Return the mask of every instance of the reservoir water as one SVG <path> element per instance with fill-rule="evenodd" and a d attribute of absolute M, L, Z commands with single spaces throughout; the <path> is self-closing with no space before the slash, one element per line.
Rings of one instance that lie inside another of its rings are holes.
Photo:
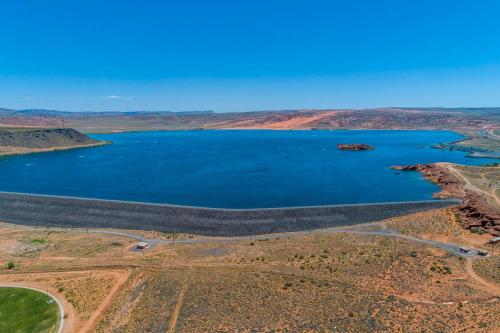
<path fill-rule="evenodd" d="M 92 135 L 96 139 L 113 141 L 112 145 L 91 148 L 4 157 L 0 159 L 0 191 L 6 191 L 185 205 L 224 208 L 258 208 L 429 200 L 438 187 L 422 178 L 418 172 L 395 172 L 389 166 L 444 161 L 470 165 L 488 163 L 492 160 L 466 157 L 464 152 L 435 149 L 431 148 L 433 144 L 453 141 L 462 138 L 457 134 L 446 131 L 339 130 L 333 131 L 313 131 L 222 130 L 218 131 L 163 131 Z M 339 143 L 364 143 L 377 147 L 371 151 L 340 151 L 335 147 Z"/>

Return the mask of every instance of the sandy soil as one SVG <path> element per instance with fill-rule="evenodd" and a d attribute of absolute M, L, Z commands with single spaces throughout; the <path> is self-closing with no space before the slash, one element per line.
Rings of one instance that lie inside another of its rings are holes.
<path fill-rule="evenodd" d="M 102 315 L 112 303 L 114 298 L 123 286 L 127 280 L 130 276 L 130 270 L 125 272 L 113 272 L 113 274 L 116 278 L 116 282 L 111 290 L 104 300 L 85 323 L 78 331 L 82 333 L 93 332 L 97 323 L 99 319 Z"/>

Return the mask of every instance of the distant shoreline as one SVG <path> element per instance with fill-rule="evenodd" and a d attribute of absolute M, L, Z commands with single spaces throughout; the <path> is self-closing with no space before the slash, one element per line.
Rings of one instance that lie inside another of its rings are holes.
<path fill-rule="evenodd" d="M 112 141 L 98 141 L 100 142 L 71 146 L 65 146 L 45 148 L 37 148 L 15 147 L 4 147 L 0 146 L 0 157 L 3 156 L 24 155 L 31 154 L 49 152 L 61 151 L 74 149 L 94 147 L 103 146 L 112 144 Z M 5 148 L 12 149 L 12 151 L 1 151 Z"/>
<path fill-rule="evenodd" d="M 196 128 L 174 129 L 121 129 L 113 130 L 91 131 L 80 128 L 78 130 L 87 135 L 97 134 L 95 135 L 106 134 L 135 133 L 146 132 L 157 132 L 180 131 L 178 132 L 187 131 L 259 131 L 443 131 L 451 132 L 465 138 L 460 140 L 470 139 L 470 137 L 450 129 L 434 129 L 426 128 L 422 129 L 408 128 L 323 128 L 275 128 L 239 127 L 237 128 Z"/>

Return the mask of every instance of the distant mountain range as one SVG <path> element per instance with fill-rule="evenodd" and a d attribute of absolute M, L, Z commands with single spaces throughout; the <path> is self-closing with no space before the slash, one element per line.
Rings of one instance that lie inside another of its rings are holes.
<path fill-rule="evenodd" d="M 160 111 L 156 110 L 148 111 L 143 110 L 133 111 L 66 111 L 46 109 L 20 109 L 20 110 L 4 108 L 0 108 L 0 116 L 56 116 L 73 117 L 96 116 L 123 116 L 146 115 L 210 115 L 216 113 L 210 110 L 194 111 Z M 264 113 L 290 113 L 302 111 L 334 111 L 349 110 L 354 111 L 377 110 L 402 110 L 409 111 L 413 110 L 435 112 L 446 112 L 470 114 L 481 115 L 500 115 L 500 107 L 455 108 L 435 107 L 388 107 L 386 108 L 360 109 L 332 109 L 282 110 L 267 110 L 257 111 L 239 112 L 217 113 L 220 114 L 249 114 L 261 112 Z"/>
<path fill-rule="evenodd" d="M 181 111 L 179 112 L 167 111 L 101 111 L 97 112 L 93 111 L 64 111 L 44 109 L 24 109 L 18 110 L 12 109 L 0 108 L 0 116 L 49 116 L 60 117 L 60 116 L 69 117 L 101 116 L 140 115 L 150 115 L 155 114 L 159 115 L 166 114 L 193 115 L 204 114 L 208 114 L 215 113 L 212 111 Z"/>
<path fill-rule="evenodd" d="M 14 110 L 10 109 L 0 109 L 0 127 L 71 127 L 84 132 L 108 132 L 150 130 L 203 129 L 449 129 L 469 134 L 482 129 L 482 133 L 496 133 L 500 120 L 500 108 L 400 108 L 392 107 L 375 109 L 283 110 L 223 113 L 216 113 L 212 111 L 194 111 L 176 112 L 168 111 L 94 112 L 88 111 L 74 112 L 39 109 Z"/>

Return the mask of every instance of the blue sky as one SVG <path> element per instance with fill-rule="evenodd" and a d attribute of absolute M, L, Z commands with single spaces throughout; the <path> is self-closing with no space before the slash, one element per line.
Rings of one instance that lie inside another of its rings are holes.
<path fill-rule="evenodd" d="M 0 107 L 23 108 L 48 108 L 68 110 L 212 110 L 221 112 L 275 109 L 404 106 L 500 106 L 500 2 L 495 0 L 443 0 L 397 1 L 393 0 L 339 1 L 332 0 L 296 1 L 267 0 L 237 1 L 233 0 L 133 1 L 76 1 L 0 0 Z"/>

